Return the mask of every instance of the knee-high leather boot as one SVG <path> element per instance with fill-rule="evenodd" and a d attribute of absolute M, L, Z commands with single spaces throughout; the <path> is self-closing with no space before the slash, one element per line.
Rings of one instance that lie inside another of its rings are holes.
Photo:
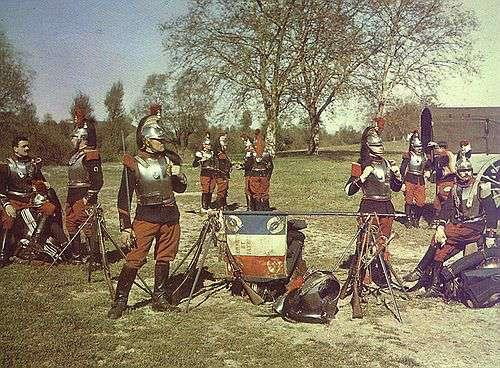
<path fill-rule="evenodd" d="M 154 288 L 152 300 L 152 309 L 157 312 L 174 311 L 179 311 L 179 308 L 172 305 L 169 300 L 167 293 L 167 283 L 169 276 L 169 262 L 156 262 L 155 267 Z"/>
<path fill-rule="evenodd" d="M 122 269 L 119 277 L 116 289 L 114 301 L 111 308 L 108 312 L 107 316 L 111 319 L 117 319 L 122 317 L 123 313 L 127 307 L 128 297 L 132 286 L 139 269 L 131 267 L 127 264 L 125 264 Z"/>

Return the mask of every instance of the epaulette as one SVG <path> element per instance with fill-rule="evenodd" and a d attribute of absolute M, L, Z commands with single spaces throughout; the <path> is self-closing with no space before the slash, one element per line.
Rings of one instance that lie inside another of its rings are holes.
<path fill-rule="evenodd" d="M 361 164 L 356 162 L 357 163 L 351 163 L 351 176 L 356 177 L 360 177 L 362 173 L 362 171 Z"/>
<path fill-rule="evenodd" d="M 170 159 L 174 165 L 181 165 L 182 161 L 181 157 L 175 152 L 170 150 L 166 150 L 164 155 Z"/>
<path fill-rule="evenodd" d="M 100 154 L 98 150 L 96 149 L 87 149 L 83 152 L 85 152 L 85 159 L 88 160 L 96 160 L 100 159 Z"/>
<path fill-rule="evenodd" d="M 136 161 L 134 157 L 128 154 L 124 154 L 123 157 L 122 161 L 123 165 L 132 171 L 135 171 L 136 163 Z"/>

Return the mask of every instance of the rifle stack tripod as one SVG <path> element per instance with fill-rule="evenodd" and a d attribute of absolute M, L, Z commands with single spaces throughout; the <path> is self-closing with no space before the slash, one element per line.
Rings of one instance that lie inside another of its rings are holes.
<path fill-rule="evenodd" d="M 95 250 L 87 249 L 91 256 L 87 258 L 86 262 L 87 281 L 92 282 L 92 274 L 95 270 L 100 269 L 106 282 L 111 300 L 114 300 L 115 291 L 112 279 L 106 244 L 106 241 L 112 242 L 111 243 L 122 258 L 125 258 L 125 253 L 111 236 L 106 226 L 104 215 L 101 205 L 99 203 L 92 206 L 87 213 L 87 219 L 80 226 L 77 231 L 55 258 L 46 273 L 48 273 L 50 269 L 62 255 L 70 245 L 82 232 L 87 226 L 91 226 L 93 235 L 97 237 L 99 261 L 92 256 Z M 139 274 L 137 276 L 140 282 L 133 281 L 135 285 L 152 297 L 152 291 Z M 87 248 L 89 248 L 89 239 L 87 239 Z"/>

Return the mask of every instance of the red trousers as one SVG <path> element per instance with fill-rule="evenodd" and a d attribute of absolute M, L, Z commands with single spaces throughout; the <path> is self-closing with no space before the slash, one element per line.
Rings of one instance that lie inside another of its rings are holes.
<path fill-rule="evenodd" d="M 180 227 L 179 223 L 173 224 L 161 224 L 140 220 L 134 220 L 132 226 L 136 239 L 136 247 L 129 252 L 126 257 L 126 261 L 128 265 L 134 268 L 139 268 L 145 264 L 153 239 L 155 239 L 154 259 L 158 262 L 165 263 L 174 260 L 178 250 L 180 235 Z"/>
<path fill-rule="evenodd" d="M 229 185 L 229 179 L 227 178 L 216 177 L 217 195 L 217 199 L 224 198 L 226 198 L 228 193 Z"/>
<path fill-rule="evenodd" d="M 76 234 L 79 228 L 88 218 L 91 213 L 91 206 L 87 204 L 86 206 L 82 198 L 74 203 L 70 207 L 69 203 L 66 203 L 65 214 L 65 223 L 68 234 L 72 235 Z M 86 224 L 83 229 L 84 234 L 89 238 L 95 235 L 95 221 L 91 218 Z"/>
<path fill-rule="evenodd" d="M 33 208 L 37 212 L 42 214 L 46 216 L 50 216 L 54 214 L 56 208 L 53 204 L 48 201 L 44 203 L 39 207 L 32 207 L 30 203 L 23 202 L 14 200 L 8 200 L 11 204 L 16 210 L 18 212 L 23 209 L 28 208 Z M 15 219 L 7 215 L 4 209 L 1 214 L 1 218 L 2 226 L 5 230 L 11 230 L 14 224 Z"/>
<path fill-rule="evenodd" d="M 384 246 L 384 257 L 386 260 L 389 259 L 390 255 L 386 242 L 387 238 L 389 238 L 391 234 L 392 230 L 392 226 L 394 219 L 393 217 L 385 216 L 377 216 L 378 222 L 374 221 L 374 225 L 378 225 L 379 233 L 380 235 L 384 236 L 383 244 L 377 244 L 377 246 Z M 361 225 L 365 219 L 361 217 L 358 220 L 358 224 Z M 362 232 L 359 236 L 363 236 Z"/>
<path fill-rule="evenodd" d="M 437 249 L 434 260 L 438 262 L 444 262 L 458 253 L 464 250 L 467 244 L 475 242 L 480 239 L 485 226 L 483 223 L 469 224 L 456 224 L 448 223 L 445 227 L 444 231 L 447 238 L 446 242 L 441 247 Z M 435 239 L 433 238 L 432 243 L 435 247 Z"/>
<path fill-rule="evenodd" d="M 256 199 L 260 200 L 264 200 L 269 199 L 270 181 L 269 177 L 265 176 L 248 176 L 248 188 L 251 196 Z"/>
<path fill-rule="evenodd" d="M 405 184 L 405 204 L 411 204 L 415 203 L 418 207 L 422 207 L 425 203 L 426 196 L 425 189 L 425 185 L 416 184 L 406 181 Z"/>
<path fill-rule="evenodd" d="M 211 176 L 200 176 L 200 180 L 201 188 L 202 193 L 213 193 L 215 189 L 216 185 L 216 178 Z"/>

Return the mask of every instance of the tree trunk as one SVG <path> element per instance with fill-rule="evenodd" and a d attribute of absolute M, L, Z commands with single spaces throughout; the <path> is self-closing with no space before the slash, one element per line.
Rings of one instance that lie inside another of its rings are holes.
<path fill-rule="evenodd" d="M 310 126 L 308 144 L 308 154 L 311 155 L 318 155 L 319 153 L 319 143 L 320 135 L 319 137 L 320 127 L 320 122 L 319 118 L 317 114 L 310 114 Z"/>
<path fill-rule="evenodd" d="M 265 139 L 266 146 L 266 150 L 273 156 L 275 155 L 276 151 L 276 133 L 278 122 L 278 113 L 276 108 L 271 108 L 266 110 L 267 120 L 267 127 Z"/>

